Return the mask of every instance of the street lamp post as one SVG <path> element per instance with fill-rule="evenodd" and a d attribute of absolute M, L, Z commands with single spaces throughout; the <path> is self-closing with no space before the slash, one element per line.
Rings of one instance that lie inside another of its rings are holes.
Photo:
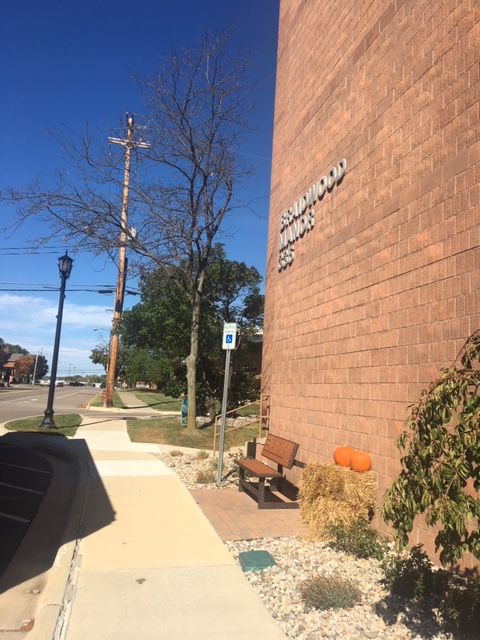
<path fill-rule="evenodd" d="M 73 260 L 66 254 L 58 259 L 59 272 L 61 281 L 57 320 L 54 347 L 50 377 L 49 392 L 48 394 L 47 407 L 44 413 L 44 418 L 40 428 L 45 429 L 56 429 L 56 426 L 53 419 L 53 405 L 55 389 L 57 369 L 59 349 L 64 302 L 66 281 L 69 277 L 72 269 Z"/>

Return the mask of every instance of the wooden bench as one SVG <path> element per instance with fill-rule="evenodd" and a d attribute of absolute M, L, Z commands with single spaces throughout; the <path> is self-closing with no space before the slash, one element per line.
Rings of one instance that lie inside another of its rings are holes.
<path fill-rule="evenodd" d="M 234 460 L 239 468 L 239 491 L 245 491 L 254 495 L 257 499 L 259 509 L 270 508 L 298 508 L 298 504 L 294 502 L 287 502 L 280 499 L 270 500 L 265 500 L 265 479 L 269 480 L 271 485 L 278 491 L 282 491 L 284 483 L 284 468 L 289 469 L 293 466 L 298 448 L 298 444 L 269 433 L 261 453 L 263 457 L 277 464 L 277 470 L 257 460 L 241 459 Z M 258 483 L 250 481 L 245 477 L 246 473 L 258 479 Z"/>

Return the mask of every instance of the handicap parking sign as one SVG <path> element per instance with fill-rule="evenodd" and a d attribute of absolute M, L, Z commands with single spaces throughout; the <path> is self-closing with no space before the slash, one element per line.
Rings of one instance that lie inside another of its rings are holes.
<path fill-rule="evenodd" d="M 235 349 L 236 341 L 236 332 L 237 328 L 236 323 L 224 323 L 223 334 L 222 348 L 225 350 L 230 350 Z"/>

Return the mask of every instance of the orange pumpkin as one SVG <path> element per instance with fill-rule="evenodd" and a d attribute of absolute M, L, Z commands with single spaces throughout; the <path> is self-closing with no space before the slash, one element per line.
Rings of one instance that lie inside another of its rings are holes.
<path fill-rule="evenodd" d="M 350 466 L 352 470 L 359 472 L 365 472 L 371 470 L 371 460 L 369 455 L 364 452 L 360 451 L 355 451 L 352 453 Z"/>
<path fill-rule="evenodd" d="M 342 466 L 346 467 L 350 467 L 352 454 L 355 453 L 351 447 L 338 447 L 334 453 L 334 460 L 336 464 Z"/>

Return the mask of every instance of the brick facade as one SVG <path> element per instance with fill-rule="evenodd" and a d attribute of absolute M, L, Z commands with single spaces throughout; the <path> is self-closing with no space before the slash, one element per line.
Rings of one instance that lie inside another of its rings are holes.
<path fill-rule="evenodd" d="M 263 392 L 270 394 L 271 432 L 298 441 L 301 461 L 331 462 L 334 449 L 342 443 L 368 451 L 378 477 L 379 499 L 400 468 L 394 439 L 401 433 L 408 406 L 442 367 L 452 362 L 467 335 L 480 327 L 480 227 L 478 222 L 480 191 L 480 119 L 479 115 L 480 5 L 474 0 L 358 0 L 355 5 L 327 0 L 281 0 L 267 261 L 266 296 L 262 376 Z M 286 247 L 295 249 L 293 263 L 278 270 L 281 216 L 344 157 L 348 163 L 344 178 L 314 203 L 314 227 Z M 412 542 L 423 542 L 431 553 L 432 538 L 418 526 Z"/>

